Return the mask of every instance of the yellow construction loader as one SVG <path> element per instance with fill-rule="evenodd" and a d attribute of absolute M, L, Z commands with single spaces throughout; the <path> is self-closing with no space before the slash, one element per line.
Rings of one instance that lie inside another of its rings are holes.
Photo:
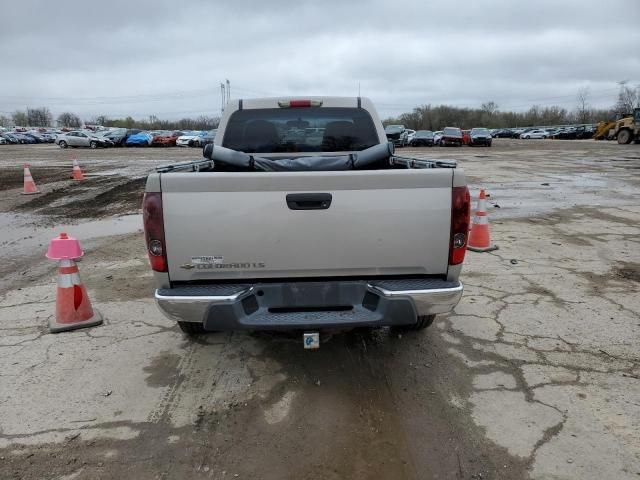
<path fill-rule="evenodd" d="M 616 121 L 603 121 L 598 123 L 593 138 L 597 140 L 610 140 L 617 139 L 618 144 L 628 144 L 634 141 L 640 142 L 640 108 L 635 108 L 633 113 L 624 115 Z"/>
<path fill-rule="evenodd" d="M 593 137 L 596 140 L 611 140 L 610 131 L 615 128 L 616 122 L 614 121 L 602 121 L 597 124 L 596 130 Z"/>
<path fill-rule="evenodd" d="M 633 113 L 616 121 L 613 131 L 613 135 L 619 144 L 628 144 L 634 141 L 640 141 L 640 108 L 635 108 Z"/>

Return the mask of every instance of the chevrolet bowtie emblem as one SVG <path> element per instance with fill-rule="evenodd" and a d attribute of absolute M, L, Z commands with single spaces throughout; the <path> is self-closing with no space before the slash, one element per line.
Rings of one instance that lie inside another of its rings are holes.
<path fill-rule="evenodd" d="M 180 268 L 189 270 L 195 268 L 194 265 L 188 263 L 180 266 Z"/>

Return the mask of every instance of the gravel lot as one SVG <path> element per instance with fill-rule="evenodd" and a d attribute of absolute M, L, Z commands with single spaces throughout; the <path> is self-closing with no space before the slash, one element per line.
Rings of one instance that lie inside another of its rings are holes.
<path fill-rule="evenodd" d="M 158 312 L 151 298 L 153 287 L 140 231 L 139 207 L 145 176 L 155 165 L 201 157 L 197 149 L 61 150 L 54 146 L 0 146 L 0 402 L 0 478 L 135 479 L 211 478 L 278 479 L 634 479 L 640 478 L 640 158 L 640 145 L 621 146 L 610 142 L 495 139 L 493 148 L 405 149 L 404 154 L 460 159 L 476 195 L 481 186 L 489 192 L 492 239 L 501 249 L 490 253 L 468 253 L 463 274 L 466 294 L 454 314 L 439 317 L 431 329 L 413 334 L 351 332 L 327 336 L 319 351 L 303 351 L 300 339 L 283 334 L 213 334 L 190 340 Z M 43 257 L 49 239 L 64 229 L 81 239 L 86 254 L 79 266 L 94 305 L 106 317 L 104 326 L 56 335 L 47 334 L 47 320 L 55 310 L 56 266 Z M 23 164 L 28 162 L 41 195 L 21 196 Z M 73 153 L 89 177 L 82 183 L 69 181 Z"/>

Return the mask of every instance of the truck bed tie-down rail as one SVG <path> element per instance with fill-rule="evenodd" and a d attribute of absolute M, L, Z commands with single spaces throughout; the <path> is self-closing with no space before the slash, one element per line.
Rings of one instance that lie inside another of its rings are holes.
<path fill-rule="evenodd" d="M 370 166 L 377 162 L 388 161 L 388 165 L 419 169 L 426 168 L 457 168 L 457 161 L 416 158 L 394 155 L 392 144 L 379 144 L 364 150 L 345 155 L 331 156 L 298 157 L 275 160 L 256 156 L 214 145 L 207 145 L 203 152 L 206 160 L 188 161 L 155 167 L 158 173 L 167 173 L 175 171 L 188 171 L 195 172 L 206 169 L 214 169 L 216 162 L 225 165 L 249 170 L 264 171 L 337 171 L 356 170 Z"/>
<path fill-rule="evenodd" d="M 456 168 L 458 163 L 454 160 L 445 160 L 427 159 L 408 157 L 394 155 L 389 158 L 390 165 L 399 165 L 406 166 L 406 168 Z"/>

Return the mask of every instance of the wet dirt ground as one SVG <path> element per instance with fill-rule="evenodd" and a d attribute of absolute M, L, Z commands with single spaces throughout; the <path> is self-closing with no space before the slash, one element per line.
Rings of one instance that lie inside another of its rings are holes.
<path fill-rule="evenodd" d="M 212 334 L 190 339 L 159 314 L 151 298 L 153 287 L 140 231 L 139 207 L 145 174 L 156 165 L 200 157 L 198 149 L 61 150 L 53 146 L 0 146 L 0 378 L 0 478 L 38 479 L 308 478 L 327 479 L 635 479 L 640 478 L 640 179 L 640 146 L 588 141 L 536 141 L 496 140 L 492 148 L 442 148 L 405 150 L 403 154 L 460 159 L 475 193 L 483 186 L 489 195 L 492 241 L 501 248 L 493 253 L 468 253 L 462 277 L 466 293 L 453 314 L 440 316 L 429 330 L 415 333 L 353 331 L 325 336 L 319 351 L 304 351 L 298 336 L 258 333 Z M 45 328 L 55 308 L 56 266 L 42 257 L 50 238 L 63 229 L 81 239 L 86 254 L 79 266 L 93 303 L 106 319 L 101 327 L 54 335 Z M 22 164 L 28 162 L 41 195 L 21 196 Z M 71 155 L 75 153 L 88 178 L 83 182 L 71 182 Z"/>

